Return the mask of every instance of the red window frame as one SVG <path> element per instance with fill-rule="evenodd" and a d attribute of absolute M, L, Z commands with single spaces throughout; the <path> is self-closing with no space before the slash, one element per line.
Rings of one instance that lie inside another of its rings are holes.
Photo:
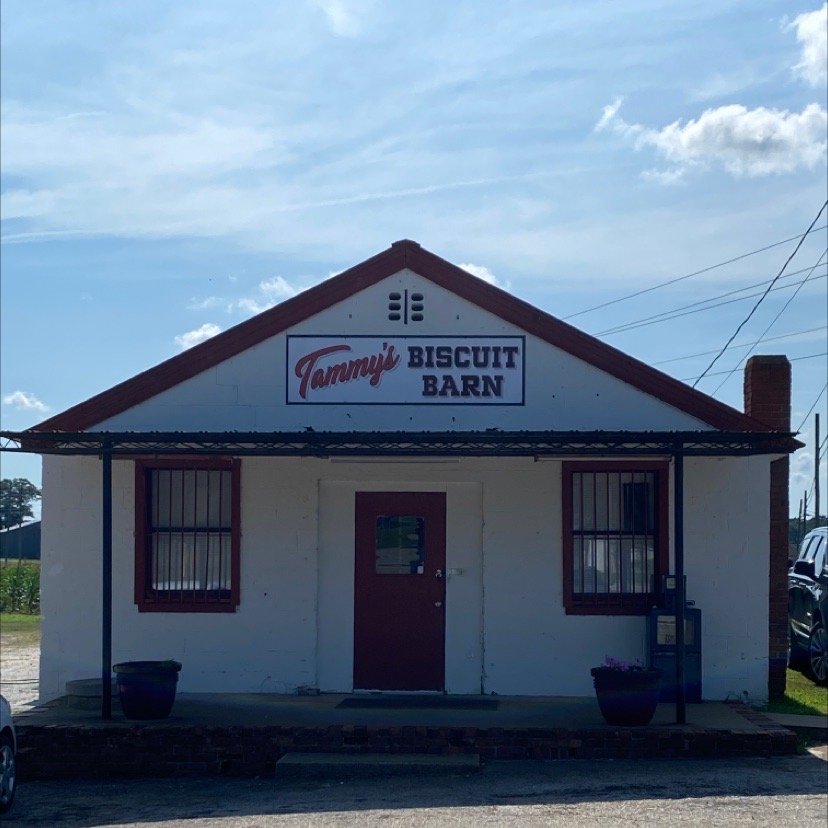
<path fill-rule="evenodd" d="M 566 461 L 562 463 L 562 539 L 563 561 L 563 603 L 567 615 L 645 615 L 657 601 L 659 576 L 667 574 L 669 566 L 669 463 L 664 461 Z M 643 593 L 576 593 L 573 584 L 574 557 L 573 530 L 573 474 L 582 472 L 650 472 L 655 473 L 655 522 L 654 591 Z"/>
<path fill-rule="evenodd" d="M 134 600 L 140 612 L 235 612 L 240 600 L 240 460 L 231 458 L 182 457 L 173 459 L 136 459 L 135 464 L 135 567 Z M 230 593 L 228 598 L 217 599 L 208 597 L 186 599 L 186 591 L 182 590 L 177 598 L 167 595 L 156 595 L 149 584 L 149 550 L 150 534 L 149 530 L 148 495 L 150 473 L 157 470 L 215 470 L 231 472 Z"/>

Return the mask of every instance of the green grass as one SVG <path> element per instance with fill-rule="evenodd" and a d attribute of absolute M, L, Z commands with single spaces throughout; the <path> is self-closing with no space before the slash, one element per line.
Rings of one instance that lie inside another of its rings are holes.
<path fill-rule="evenodd" d="M 828 715 L 828 688 L 817 686 L 810 678 L 795 670 L 787 669 L 786 695 L 781 699 L 771 701 L 768 706 L 769 712 L 813 715 Z"/>
<path fill-rule="evenodd" d="M 0 631 L 4 634 L 29 634 L 35 632 L 39 633 L 42 616 L 14 613 L 0 613 Z"/>
<path fill-rule="evenodd" d="M 39 643 L 41 632 L 41 616 L 15 613 L 0 613 L 0 648 L 4 649 L 25 646 L 34 646 Z"/>

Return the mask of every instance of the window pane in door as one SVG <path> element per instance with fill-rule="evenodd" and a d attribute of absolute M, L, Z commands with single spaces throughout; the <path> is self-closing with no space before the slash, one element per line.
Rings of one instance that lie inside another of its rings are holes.
<path fill-rule="evenodd" d="M 424 517 L 408 516 L 377 516 L 375 541 L 376 561 L 376 574 L 404 575 L 413 574 L 424 574 Z"/>

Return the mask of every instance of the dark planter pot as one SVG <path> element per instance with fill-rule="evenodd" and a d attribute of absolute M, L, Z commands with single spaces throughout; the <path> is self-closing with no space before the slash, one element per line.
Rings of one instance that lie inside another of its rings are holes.
<path fill-rule="evenodd" d="M 175 661 L 136 661 L 113 664 L 121 707 L 126 718 L 134 720 L 162 719 L 168 717 L 174 704 L 179 671 L 182 665 Z"/>
<path fill-rule="evenodd" d="M 624 671 L 601 667 L 591 669 L 597 698 L 602 715 L 608 724 L 624 726 L 635 726 L 646 725 L 652 720 L 658 703 L 662 671 L 658 669 Z"/>

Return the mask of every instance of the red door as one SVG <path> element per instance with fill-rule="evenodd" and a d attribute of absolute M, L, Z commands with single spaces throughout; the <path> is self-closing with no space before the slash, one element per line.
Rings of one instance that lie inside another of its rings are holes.
<path fill-rule="evenodd" d="M 446 502 L 444 493 L 402 492 L 356 492 L 355 512 L 354 688 L 370 690 L 444 690 L 445 578 L 445 538 Z"/>

